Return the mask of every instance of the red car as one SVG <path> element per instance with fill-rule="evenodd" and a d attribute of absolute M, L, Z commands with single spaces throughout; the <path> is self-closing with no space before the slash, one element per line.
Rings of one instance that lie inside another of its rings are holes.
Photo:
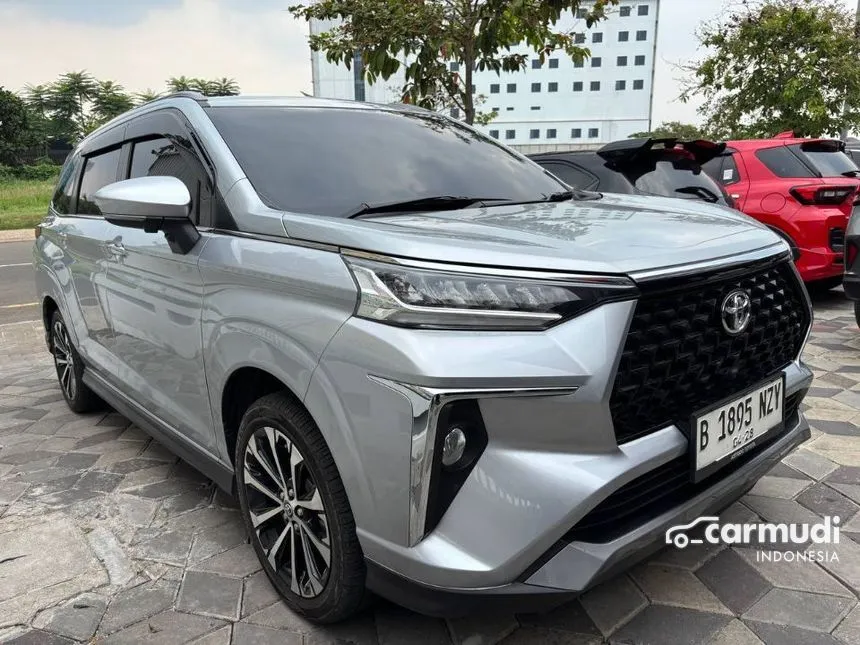
<path fill-rule="evenodd" d="M 860 169 L 846 153 L 844 143 L 837 140 L 796 138 L 789 132 L 773 139 L 761 140 L 729 141 L 725 154 L 703 165 L 704 170 L 723 186 L 735 201 L 737 208 L 767 225 L 789 242 L 795 254 L 797 267 L 803 279 L 810 287 L 831 288 L 841 283 L 844 266 L 843 258 L 845 231 L 860 188 Z"/>

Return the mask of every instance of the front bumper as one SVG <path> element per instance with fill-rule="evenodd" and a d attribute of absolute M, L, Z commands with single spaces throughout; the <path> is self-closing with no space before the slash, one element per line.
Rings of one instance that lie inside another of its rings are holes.
<path fill-rule="evenodd" d="M 465 615 L 484 606 L 496 608 L 508 607 L 518 612 L 544 610 L 565 602 L 585 590 L 632 566 L 665 546 L 665 531 L 672 526 L 687 523 L 700 516 L 717 514 L 738 499 L 779 461 L 810 437 L 809 424 L 799 412 L 786 429 L 774 440 L 726 477 L 720 479 L 691 499 L 663 513 L 613 541 L 604 543 L 567 542 L 560 540 L 523 575 L 511 583 L 484 588 L 456 588 L 426 585 L 393 572 L 371 561 L 368 565 L 368 586 L 381 595 L 417 612 L 448 617 Z M 803 387 L 808 387 L 812 375 L 797 382 Z"/>

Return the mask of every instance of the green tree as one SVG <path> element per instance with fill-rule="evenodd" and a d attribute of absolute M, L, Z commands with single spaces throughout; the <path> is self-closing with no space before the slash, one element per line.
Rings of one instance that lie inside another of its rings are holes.
<path fill-rule="evenodd" d="M 162 93 L 153 90 L 148 88 L 147 89 L 134 95 L 134 98 L 137 105 L 141 105 L 161 97 Z"/>
<path fill-rule="evenodd" d="M 112 81 L 100 81 L 94 94 L 92 100 L 92 116 L 94 121 L 99 125 L 108 121 L 134 107 L 134 102 L 131 96 L 126 92 L 122 86 Z"/>
<path fill-rule="evenodd" d="M 211 80 L 200 78 L 182 76 L 178 77 L 172 77 L 168 79 L 167 84 L 169 91 L 173 92 L 186 91 L 196 91 L 208 96 L 224 96 L 237 95 L 239 92 L 239 84 L 233 79 L 224 77 L 220 79 Z"/>
<path fill-rule="evenodd" d="M 676 121 L 663 122 L 660 126 L 650 131 L 633 133 L 627 138 L 676 138 L 686 140 L 706 139 L 711 137 L 705 131 L 698 126 L 693 124 L 688 124 Z"/>
<path fill-rule="evenodd" d="M 209 91 L 207 95 L 212 96 L 233 96 L 239 94 L 239 85 L 234 79 L 224 77 L 211 81 L 208 89 Z"/>
<path fill-rule="evenodd" d="M 167 80 L 167 85 L 170 92 L 190 91 L 194 89 L 194 84 L 196 83 L 197 79 L 187 77 L 183 75 L 179 77 L 172 77 Z"/>
<path fill-rule="evenodd" d="M 681 99 L 686 101 L 696 96 L 705 100 L 699 111 L 706 117 L 708 129 L 723 132 L 732 137 L 766 137 L 790 130 L 813 136 L 837 134 L 844 129 L 857 129 L 860 123 L 860 42 L 854 36 L 854 15 L 836 0 L 746 0 L 718 20 L 702 27 L 697 34 L 700 44 L 710 52 L 706 56 L 690 65 Z"/>
<path fill-rule="evenodd" d="M 28 119 L 35 144 L 41 146 L 44 156 L 48 156 L 49 143 L 55 134 L 50 114 L 50 87 L 45 84 L 32 85 L 27 83 L 23 92 L 23 99 L 28 111 Z"/>
<path fill-rule="evenodd" d="M 24 101 L 14 93 L 6 90 L 0 85 L 0 164 L 17 165 L 21 163 L 20 154 L 34 142 L 28 119 L 28 110 Z"/>
<path fill-rule="evenodd" d="M 76 142 L 90 130 L 91 125 L 87 110 L 89 101 L 94 98 L 99 86 L 98 81 L 85 71 L 67 73 L 60 76 L 58 80 L 51 84 L 48 91 L 48 106 L 55 137 L 67 139 L 71 142 Z"/>
<path fill-rule="evenodd" d="M 401 92 L 403 101 L 435 109 L 451 104 L 462 112 L 465 123 L 474 124 L 477 114 L 473 82 L 473 70 L 516 72 L 525 69 L 529 55 L 510 51 L 522 42 L 543 61 L 551 53 L 560 51 L 576 61 L 585 59 L 591 52 L 576 43 L 575 33 L 555 28 L 564 11 L 584 11 L 583 24 L 588 27 L 605 17 L 607 8 L 620 0 L 596 0 L 586 5 L 582 0 L 325 0 L 316 3 L 291 6 L 290 12 L 298 18 L 343 21 L 329 31 L 310 35 L 311 50 L 324 52 L 327 60 L 350 67 L 357 51 L 361 56 L 363 78 L 372 83 L 380 78 L 387 80 L 403 66 L 406 80 Z"/>

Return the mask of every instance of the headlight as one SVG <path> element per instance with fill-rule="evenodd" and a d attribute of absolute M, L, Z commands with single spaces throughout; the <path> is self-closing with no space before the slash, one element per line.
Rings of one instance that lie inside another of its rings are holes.
<path fill-rule="evenodd" d="M 454 267 L 421 262 L 403 263 L 344 256 L 345 261 L 356 279 L 360 293 L 356 316 L 398 326 L 437 329 L 539 330 L 580 314 L 603 302 L 633 298 L 639 292 L 628 278 L 609 276 L 572 276 L 506 271 L 492 272 L 472 267 Z"/>

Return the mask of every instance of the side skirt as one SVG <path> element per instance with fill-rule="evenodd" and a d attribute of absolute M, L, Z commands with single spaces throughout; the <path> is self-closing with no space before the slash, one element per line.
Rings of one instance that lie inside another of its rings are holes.
<path fill-rule="evenodd" d="M 83 382 L 107 403 L 169 449 L 175 454 L 206 476 L 214 481 L 219 488 L 232 495 L 234 494 L 234 471 L 231 465 L 225 463 L 212 454 L 195 443 L 191 442 L 176 430 L 166 425 L 136 403 L 130 400 L 87 365 L 83 374 Z"/>

